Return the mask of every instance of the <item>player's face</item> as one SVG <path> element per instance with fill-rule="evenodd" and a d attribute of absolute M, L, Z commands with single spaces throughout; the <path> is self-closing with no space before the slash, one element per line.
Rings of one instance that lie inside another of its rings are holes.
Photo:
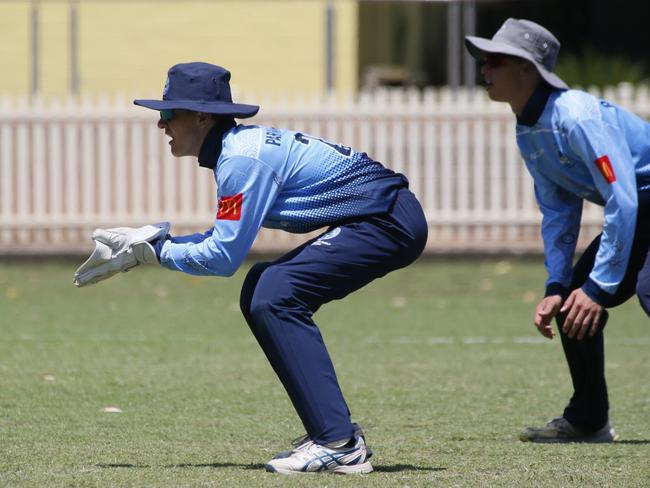
<path fill-rule="evenodd" d="M 164 130 L 166 135 L 170 137 L 169 142 L 172 154 L 177 157 L 186 156 L 198 156 L 203 140 L 204 134 L 201 129 L 198 113 L 186 110 L 175 109 L 172 111 L 165 111 L 161 112 L 161 117 L 157 124 L 159 128 Z"/>
<path fill-rule="evenodd" d="M 488 54 L 484 63 L 481 68 L 481 73 L 484 79 L 489 96 L 491 100 L 502 102 L 508 102 L 517 99 L 522 88 L 521 83 L 521 75 L 522 61 L 514 57 L 498 54 Z"/>

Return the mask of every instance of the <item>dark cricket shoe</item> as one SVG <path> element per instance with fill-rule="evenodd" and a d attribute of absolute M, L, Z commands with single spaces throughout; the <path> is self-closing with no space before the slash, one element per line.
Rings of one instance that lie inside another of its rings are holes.
<path fill-rule="evenodd" d="M 615 441 L 618 437 L 614 430 L 611 426 L 609 421 L 600 429 L 594 432 L 587 432 L 573 425 L 563 417 L 560 416 L 551 420 L 542 427 L 527 427 L 519 435 L 520 440 L 524 442 L 549 443 L 609 443 Z"/>

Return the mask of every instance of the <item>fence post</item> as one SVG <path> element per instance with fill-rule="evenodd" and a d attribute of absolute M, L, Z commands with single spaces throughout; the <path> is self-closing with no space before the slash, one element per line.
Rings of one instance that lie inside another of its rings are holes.
<path fill-rule="evenodd" d="M 15 218 L 13 199 L 14 178 L 15 174 L 13 161 L 15 152 L 14 137 L 14 131 L 10 120 L 4 120 L 0 117 L 0 222 L 5 224 L 0 232 L 0 243 L 4 246 L 8 245 L 12 240 L 13 232 L 11 225 Z M 0 114 L 4 114 L 8 118 L 14 116 L 14 108 L 11 100 L 7 95 L 0 97 Z"/>
<path fill-rule="evenodd" d="M 46 104 L 37 96 L 29 106 L 28 97 L 0 97 L 0 253 L 8 249 L 42 251 L 89 248 L 88 232 L 98 225 L 138 225 L 168 217 L 184 230 L 205 230 L 211 221 L 214 208 L 214 183 L 209 175 L 190 161 L 172 159 L 165 138 L 148 111 L 134 112 L 124 97 L 76 100 L 72 97 Z M 261 120 L 280 126 L 288 126 L 341 142 L 366 152 L 373 158 L 405 174 L 422 203 L 430 225 L 429 249 L 448 250 L 503 248 L 505 242 L 539 250 L 539 212 L 535 204 L 531 181 L 515 145 L 514 118 L 506 106 L 490 101 L 482 89 L 452 91 L 448 89 L 400 90 L 387 88 L 338 97 L 269 97 Z M 614 103 L 630 105 L 642 118 L 650 116 L 650 98 L 648 88 L 623 85 L 603 90 L 606 97 Z M 284 249 L 306 238 L 274 231 L 263 231 L 257 243 L 259 250 Z M 592 235 L 602 222 L 602 210 L 586 204 L 583 216 L 583 236 Z"/>

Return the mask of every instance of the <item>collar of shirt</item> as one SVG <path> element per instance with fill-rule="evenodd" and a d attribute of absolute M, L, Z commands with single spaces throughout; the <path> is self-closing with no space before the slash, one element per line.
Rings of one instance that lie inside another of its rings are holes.
<path fill-rule="evenodd" d="M 536 124 L 543 112 L 546 106 L 546 104 L 550 95 L 554 89 L 546 83 L 542 82 L 537 87 L 527 102 L 521 115 L 517 117 L 517 123 L 523 125 L 531 127 Z"/>
<path fill-rule="evenodd" d="M 198 160 L 200 166 L 214 170 L 222 150 L 223 141 L 223 137 L 227 131 L 236 126 L 234 119 L 226 119 L 218 121 L 207 134 L 200 149 Z"/>

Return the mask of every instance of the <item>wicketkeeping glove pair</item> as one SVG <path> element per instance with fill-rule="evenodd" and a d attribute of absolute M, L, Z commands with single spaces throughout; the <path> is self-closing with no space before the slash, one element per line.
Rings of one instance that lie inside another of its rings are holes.
<path fill-rule="evenodd" d="M 159 264 L 157 256 L 152 244 L 159 239 L 164 237 L 168 234 L 170 227 L 170 222 L 162 222 L 152 225 L 148 225 L 138 228 L 122 227 L 106 229 L 97 229 L 92 233 L 92 238 L 95 242 L 95 249 L 88 259 L 76 270 L 73 282 L 78 288 L 107 279 L 120 272 L 124 272 L 141 264 Z"/>

